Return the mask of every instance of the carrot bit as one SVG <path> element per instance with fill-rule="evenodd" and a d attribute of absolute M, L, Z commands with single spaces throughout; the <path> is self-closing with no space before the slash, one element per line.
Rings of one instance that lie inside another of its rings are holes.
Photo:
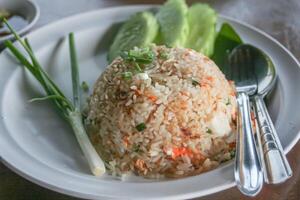
<path fill-rule="evenodd" d="M 208 76 L 206 79 L 209 81 L 213 81 L 214 78 L 212 76 Z"/>
<path fill-rule="evenodd" d="M 157 102 L 156 101 L 158 98 L 154 95 L 147 95 L 148 99 L 153 102 Z"/>
<path fill-rule="evenodd" d="M 229 144 L 229 148 L 231 148 L 232 149 L 236 147 L 236 142 L 232 142 L 230 143 Z"/>
<path fill-rule="evenodd" d="M 129 136 L 125 136 L 123 139 L 123 143 L 125 147 L 128 147 L 129 142 L 128 137 Z"/>
<path fill-rule="evenodd" d="M 172 158 L 175 159 L 180 156 L 186 155 L 190 157 L 193 155 L 192 151 L 189 149 L 185 147 L 174 147 L 172 150 Z"/>
<path fill-rule="evenodd" d="M 146 169 L 146 165 L 144 161 L 144 160 L 141 159 L 137 159 L 135 163 L 135 167 L 140 170 L 143 171 L 147 170 Z"/>
<path fill-rule="evenodd" d="M 149 91 L 145 91 L 144 94 L 148 99 L 154 103 L 155 103 L 158 98 L 158 97 L 153 94 L 153 93 Z"/>

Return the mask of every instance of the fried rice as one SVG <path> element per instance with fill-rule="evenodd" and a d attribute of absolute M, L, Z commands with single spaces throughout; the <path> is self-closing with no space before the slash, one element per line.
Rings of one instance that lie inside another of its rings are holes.
<path fill-rule="evenodd" d="M 236 118 L 237 107 L 234 84 L 227 80 L 216 64 L 207 57 L 191 49 L 179 48 L 168 48 L 164 46 L 152 46 L 151 49 L 154 53 L 155 57 L 154 61 L 149 64 L 141 65 L 142 71 L 131 73 L 135 66 L 135 62 L 129 62 L 120 57 L 116 58 L 105 70 L 96 82 L 89 102 L 86 122 L 91 139 L 101 157 L 106 161 L 109 171 L 114 175 L 121 175 L 132 173 L 148 178 L 181 177 L 198 174 L 212 169 L 233 157 L 235 146 Z M 123 77 L 126 73 L 131 76 Z"/>

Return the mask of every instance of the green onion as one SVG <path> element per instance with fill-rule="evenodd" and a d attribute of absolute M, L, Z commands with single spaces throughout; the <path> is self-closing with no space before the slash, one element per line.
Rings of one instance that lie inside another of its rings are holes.
<path fill-rule="evenodd" d="M 211 134 L 212 132 L 212 130 L 208 128 L 206 131 L 207 133 Z"/>
<path fill-rule="evenodd" d="M 132 72 L 123 72 L 122 74 L 122 78 L 126 80 L 131 80 L 132 78 Z"/>
<path fill-rule="evenodd" d="M 69 35 L 69 47 L 71 63 L 71 72 L 73 91 L 73 102 L 76 109 L 80 110 L 80 94 L 79 77 L 79 73 L 78 68 L 77 57 L 75 48 L 74 35 L 75 34 L 71 33 Z"/>
<path fill-rule="evenodd" d="M 230 105 L 231 103 L 229 98 L 228 97 L 226 104 L 226 105 Z"/>
<path fill-rule="evenodd" d="M 199 85 L 199 82 L 194 79 L 192 79 L 192 85 L 195 86 Z"/>
<path fill-rule="evenodd" d="M 65 101 L 65 99 L 58 95 L 49 95 L 47 96 L 38 98 L 34 98 L 28 101 L 30 102 L 30 103 L 38 101 L 43 101 L 53 99 L 59 99 L 63 101 L 64 99 Z M 66 103 L 68 103 L 67 101 Z"/>
<path fill-rule="evenodd" d="M 140 49 L 135 49 L 123 52 L 121 55 L 121 56 L 124 60 L 129 61 L 135 62 L 143 64 L 148 64 L 152 63 L 155 57 L 155 55 L 153 51 L 149 48 L 138 48 Z"/>
<path fill-rule="evenodd" d="M 132 151 L 135 152 L 139 152 L 140 150 L 140 144 L 133 144 Z"/>
<path fill-rule="evenodd" d="M 66 98 L 66 97 L 56 84 L 55 84 L 49 76 L 43 69 L 37 59 L 27 39 L 23 40 L 15 31 L 9 24 L 5 18 L 2 19 L 4 23 L 12 33 L 17 41 L 18 41 L 25 50 L 29 56 L 29 60 L 11 41 L 5 41 L 6 46 L 20 63 L 33 75 L 43 88 L 46 94 L 46 96 L 42 98 L 35 98 L 30 101 L 45 100 L 51 100 L 57 108 L 59 112 L 66 120 L 71 126 L 75 135 L 84 155 L 85 156 L 93 174 L 97 176 L 105 173 L 105 167 L 103 162 L 95 150 L 88 137 L 85 129 L 83 124 L 82 115 L 80 111 L 80 90 L 79 81 L 78 66 L 76 56 L 74 37 L 73 32 L 69 36 L 69 42 L 72 74 L 73 94 L 73 103 Z"/>
<path fill-rule="evenodd" d="M 81 86 L 81 87 L 84 92 L 88 92 L 89 91 L 89 87 L 87 83 L 84 81 L 82 81 Z"/>
<path fill-rule="evenodd" d="M 235 150 L 231 150 L 230 153 L 230 157 L 233 158 L 235 157 Z"/>
<path fill-rule="evenodd" d="M 160 57 L 165 60 L 169 59 L 169 54 L 166 52 L 164 51 L 160 53 Z"/>
<path fill-rule="evenodd" d="M 138 63 L 134 63 L 136 71 L 139 73 L 143 72 L 143 71 Z"/>
<path fill-rule="evenodd" d="M 136 129 L 140 132 L 146 129 L 146 127 L 145 123 L 141 123 L 137 125 L 136 128 Z"/>

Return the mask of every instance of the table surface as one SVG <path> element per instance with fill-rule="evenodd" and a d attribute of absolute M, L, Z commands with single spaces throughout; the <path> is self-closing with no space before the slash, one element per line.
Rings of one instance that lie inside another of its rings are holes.
<path fill-rule="evenodd" d="M 300 59 L 300 0 L 271 0 L 208 0 L 199 2 L 205 2 L 209 4 L 222 14 L 237 18 L 255 26 L 263 30 L 278 40 L 294 54 L 299 61 Z M 79 13 L 111 6 L 134 4 L 156 4 L 164 2 L 160 0 L 92 0 L 67 0 L 63 1 L 59 0 L 36 0 L 40 7 L 41 11 L 41 16 L 35 28 L 37 28 L 64 17 Z M 24 179 L 16 174 L 6 167 L 0 162 L 0 199 L 3 200 L 33 200 L 37 199 L 50 200 L 65 200 L 78 199 L 72 197 L 57 193 L 41 187 Z M 300 153 L 300 142 L 298 142 L 294 148 L 288 154 L 288 159 L 292 167 L 294 173 L 293 177 L 283 184 L 277 185 L 266 185 L 258 196 L 252 199 L 257 199 L 262 200 L 266 199 L 279 200 L 296 200 L 300 199 L 300 156 L 296 154 Z M 222 199 L 230 200 L 239 199 L 250 199 L 241 195 L 237 188 L 232 188 L 225 191 L 197 199 L 200 200 L 209 199 L 213 200 Z M 197 1 L 186 1 L 190 4 Z"/>

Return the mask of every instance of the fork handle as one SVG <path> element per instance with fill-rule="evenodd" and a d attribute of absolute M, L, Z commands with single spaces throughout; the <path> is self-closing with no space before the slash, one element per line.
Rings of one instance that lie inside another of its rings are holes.
<path fill-rule="evenodd" d="M 292 171 L 288 161 L 285 155 L 280 141 L 275 128 L 269 115 L 263 99 L 260 95 L 254 96 L 254 101 L 259 128 L 259 132 L 258 143 L 260 147 L 260 151 L 262 163 L 264 167 L 264 173 L 265 181 L 270 184 L 275 184 L 283 182 L 292 176 Z"/>
<path fill-rule="evenodd" d="M 263 181 L 263 175 L 255 142 L 253 132 L 251 120 L 249 99 L 248 95 L 241 91 L 238 95 L 238 108 L 239 112 L 238 119 L 237 147 L 236 151 L 235 168 L 235 174 L 234 172 L 236 182 L 238 187 L 242 193 L 248 196 L 254 196 L 259 193 L 262 187 Z"/>

